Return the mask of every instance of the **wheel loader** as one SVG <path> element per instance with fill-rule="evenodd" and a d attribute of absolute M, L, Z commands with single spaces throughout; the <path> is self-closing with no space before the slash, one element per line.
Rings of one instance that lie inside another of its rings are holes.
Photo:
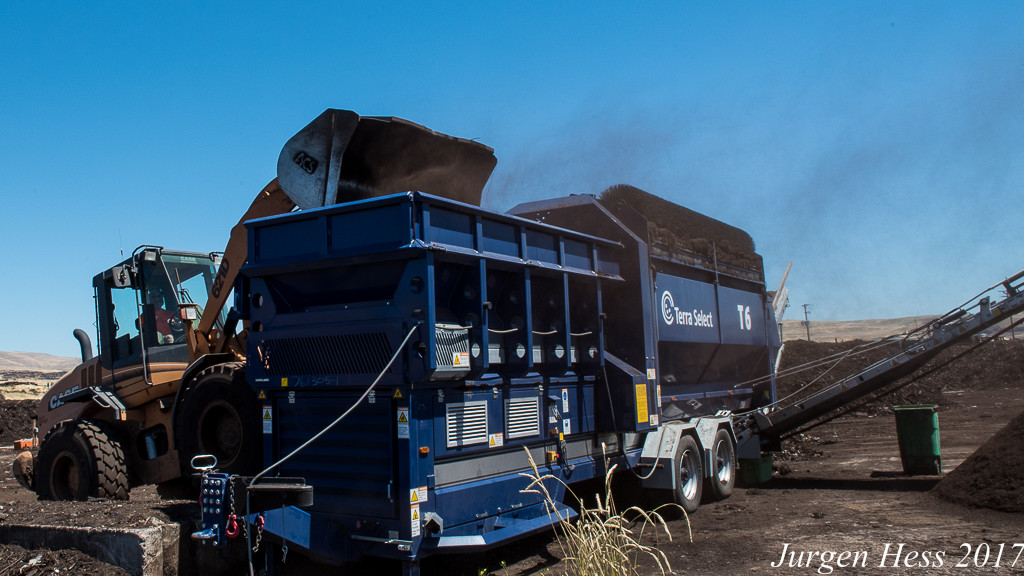
<path fill-rule="evenodd" d="M 83 500 L 91 497 L 125 499 L 133 486 L 145 484 L 178 485 L 191 474 L 191 460 L 198 454 L 214 456 L 221 471 L 240 474 L 256 472 L 262 450 L 258 400 L 245 378 L 245 339 L 251 328 L 226 307 L 237 274 L 246 261 L 247 237 L 243 223 L 251 219 L 416 190 L 475 205 L 496 162 L 492 149 L 472 141 L 451 137 L 395 117 L 362 117 L 351 111 L 328 109 L 286 143 L 278 160 L 278 176 L 259 193 L 233 229 L 223 253 L 192 253 L 143 244 L 122 262 L 94 276 L 98 354 L 93 355 L 90 337 L 81 329 L 74 330 L 82 351 L 82 363 L 59 379 L 40 400 L 33 448 L 18 455 L 14 464 L 15 477 L 45 500 Z"/>

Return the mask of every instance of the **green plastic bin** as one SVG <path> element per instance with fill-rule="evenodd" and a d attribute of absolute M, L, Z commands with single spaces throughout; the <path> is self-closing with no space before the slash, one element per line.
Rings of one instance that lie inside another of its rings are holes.
<path fill-rule="evenodd" d="M 904 472 L 909 475 L 935 475 L 941 473 L 940 434 L 936 405 L 898 405 L 893 407 L 895 414 L 898 440 L 901 459 Z"/>
<path fill-rule="evenodd" d="M 739 459 L 740 483 L 746 486 L 752 486 L 765 483 L 771 480 L 773 471 L 773 460 L 771 455 L 767 455 L 759 458 L 743 458 Z"/>

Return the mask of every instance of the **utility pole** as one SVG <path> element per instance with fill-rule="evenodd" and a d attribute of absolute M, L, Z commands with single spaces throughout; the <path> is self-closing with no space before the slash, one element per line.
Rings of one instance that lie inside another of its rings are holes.
<path fill-rule="evenodd" d="M 810 342 L 811 340 L 810 332 L 809 309 L 809 304 L 803 304 L 805 319 L 801 324 L 806 327 L 807 341 Z"/>
<path fill-rule="evenodd" d="M 1009 319 L 1010 326 L 1011 332 L 1011 340 L 1016 340 L 1015 330 L 1016 326 L 1014 324 L 1014 317 L 1012 314 Z M 1008 298 L 1014 294 L 1009 285 L 1007 284 L 1004 290 L 1005 297 Z"/>

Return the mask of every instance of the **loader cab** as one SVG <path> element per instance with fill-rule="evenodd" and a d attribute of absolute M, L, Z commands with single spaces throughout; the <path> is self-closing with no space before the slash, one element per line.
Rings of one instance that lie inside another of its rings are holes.
<path fill-rule="evenodd" d="M 130 258 L 94 277 L 99 354 L 102 365 L 111 370 L 141 364 L 144 357 L 147 363 L 162 362 L 189 362 L 189 353 L 185 338 L 185 325 L 180 313 L 182 303 L 199 304 L 199 314 L 208 299 L 219 262 L 220 255 L 169 251 L 159 247 L 144 246 L 137 249 Z M 217 327 L 224 326 L 222 317 Z"/>

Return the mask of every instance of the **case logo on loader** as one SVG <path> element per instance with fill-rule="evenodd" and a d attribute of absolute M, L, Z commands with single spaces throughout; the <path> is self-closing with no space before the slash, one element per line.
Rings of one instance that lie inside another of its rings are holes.
<path fill-rule="evenodd" d="M 219 298 L 229 271 L 232 267 L 229 261 L 226 257 L 222 259 L 221 264 L 218 270 L 212 286 L 211 293 L 214 296 Z"/>
<path fill-rule="evenodd" d="M 76 385 L 70 388 L 69 388 L 54 396 L 49 400 L 48 407 L 49 410 L 53 410 L 65 404 L 64 403 L 63 398 L 79 390 L 80 385 Z"/>

